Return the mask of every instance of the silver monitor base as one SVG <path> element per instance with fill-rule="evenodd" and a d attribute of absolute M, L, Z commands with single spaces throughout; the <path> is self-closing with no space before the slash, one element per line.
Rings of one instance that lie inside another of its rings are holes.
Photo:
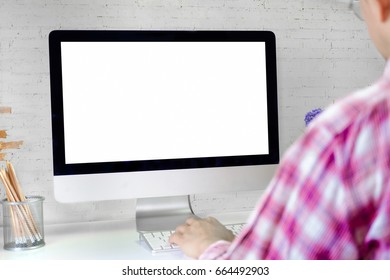
<path fill-rule="evenodd" d="M 189 195 L 184 196 L 162 197 L 137 199 L 136 212 L 136 224 L 138 232 L 153 231 L 158 231 L 175 230 L 177 226 L 184 223 L 186 219 L 194 215 L 192 210 Z"/>

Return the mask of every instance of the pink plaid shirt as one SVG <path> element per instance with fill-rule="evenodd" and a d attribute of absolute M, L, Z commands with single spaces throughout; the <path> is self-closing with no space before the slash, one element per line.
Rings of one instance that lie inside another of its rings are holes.
<path fill-rule="evenodd" d="M 242 233 L 232 244 L 224 241 L 216 242 L 207 249 L 200 258 L 205 259 L 390 259 L 390 79 L 390 59 L 382 78 L 373 86 L 357 92 L 324 111 L 308 128 L 306 132 L 286 153 L 274 178 Z"/>

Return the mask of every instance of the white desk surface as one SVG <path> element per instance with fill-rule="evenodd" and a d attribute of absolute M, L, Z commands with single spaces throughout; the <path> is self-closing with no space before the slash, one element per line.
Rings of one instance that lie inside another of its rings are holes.
<path fill-rule="evenodd" d="M 107 221 L 103 222 L 92 222 L 52 225 L 45 226 L 45 241 L 46 245 L 37 249 L 22 251 L 8 251 L 3 249 L 3 241 L 1 229 L 0 254 L 0 260 L 98 260 L 105 259 L 103 260 L 158 259 L 169 260 L 186 258 L 181 252 L 152 254 L 145 243 L 139 240 L 139 236 L 135 229 L 135 221 Z"/>
<path fill-rule="evenodd" d="M 139 235 L 136 229 L 134 220 L 129 220 L 125 221 L 113 221 L 76 223 L 49 225 L 45 225 L 45 241 L 46 245 L 37 249 L 22 251 L 8 251 L 3 249 L 3 234 L 0 227 L 0 260 L 129 260 L 133 259 L 140 260 L 154 259 L 159 260 L 165 260 L 188 259 L 181 251 L 152 254 L 148 247 L 144 242 L 139 240 Z M 246 220 L 247 214 L 239 214 L 234 216 L 228 215 L 217 216 L 224 224 L 242 222 Z"/>

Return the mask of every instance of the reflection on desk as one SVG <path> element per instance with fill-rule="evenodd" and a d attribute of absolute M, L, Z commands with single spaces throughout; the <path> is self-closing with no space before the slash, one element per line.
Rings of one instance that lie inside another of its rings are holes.
<path fill-rule="evenodd" d="M 26 251 L 13 252 L 4 250 L 3 246 L 2 229 L 0 228 L 1 239 L 0 244 L 0 260 L 26 260 L 30 259 L 37 260 L 129 260 L 133 259 L 142 260 L 150 259 L 163 260 L 168 260 L 187 259 L 181 251 L 165 253 L 152 254 L 144 242 L 139 240 L 139 236 L 135 227 L 135 220 L 131 221 L 115 221 L 95 222 L 73 223 L 69 224 L 49 225 L 45 225 L 45 239 L 46 245 L 42 248 Z"/>

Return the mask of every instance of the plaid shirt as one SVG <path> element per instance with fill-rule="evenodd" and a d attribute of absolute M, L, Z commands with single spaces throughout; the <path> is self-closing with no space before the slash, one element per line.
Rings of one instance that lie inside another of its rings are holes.
<path fill-rule="evenodd" d="M 373 86 L 357 92 L 324 111 L 308 128 L 306 132 L 286 153 L 275 176 L 250 219 L 247 226 L 232 244 L 222 241 L 213 244 L 202 254 L 201 259 L 390 259 L 390 79 L 390 61 L 388 61 L 383 77 Z"/>

